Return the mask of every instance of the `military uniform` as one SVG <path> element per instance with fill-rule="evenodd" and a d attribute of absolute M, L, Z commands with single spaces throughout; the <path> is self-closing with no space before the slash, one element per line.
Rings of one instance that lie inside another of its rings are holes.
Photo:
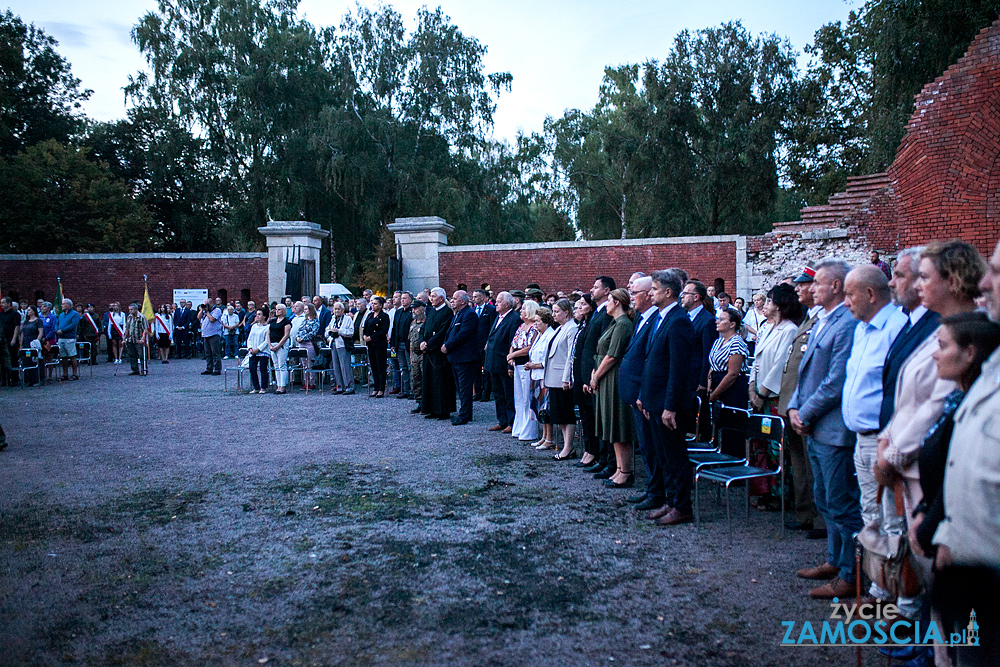
<path fill-rule="evenodd" d="M 422 372 L 423 354 L 420 349 L 420 344 L 422 340 L 422 336 L 424 321 L 417 322 L 415 319 L 411 325 L 408 337 L 410 349 L 411 391 L 412 398 L 416 400 L 419 404 L 422 399 L 423 379 Z"/>

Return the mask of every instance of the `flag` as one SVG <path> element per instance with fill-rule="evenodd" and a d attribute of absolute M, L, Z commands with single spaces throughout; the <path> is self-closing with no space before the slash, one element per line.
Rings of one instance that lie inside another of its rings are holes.
<path fill-rule="evenodd" d="M 61 282 L 61 278 L 57 278 L 57 289 L 56 298 L 54 304 L 54 311 L 57 315 L 61 315 L 63 311 L 62 310 L 61 304 L 64 298 L 63 287 Z"/>
<path fill-rule="evenodd" d="M 148 284 L 145 287 L 144 299 L 141 311 L 144 316 L 147 320 L 147 322 L 151 322 L 154 318 L 154 312 L 148 290 Z"/>

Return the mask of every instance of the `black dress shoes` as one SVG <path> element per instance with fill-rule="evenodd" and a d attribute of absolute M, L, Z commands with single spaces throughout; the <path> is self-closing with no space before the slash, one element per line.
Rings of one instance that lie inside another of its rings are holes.
<path fill-rule="evenodd" d="M 606 467 L 606 464 L 598 460 L 595 460 L 583 467 L 583 471 L 589 473 L 593 473 L 601 471 Z"/>
<path fill-rule="evenodd" d="M 426 419 L 430 419 L 441 418 L 437 415 L 432 413 L 428 414 L 427 414 L 423 417 Z"/>
<path fill-rule="evenodd" d="M 627 476 L 625 481 L 619 483 L 609 479 L 604 480 L 603 485 L 610 488 L 632 488 L 634 484 L 634 473 L 629 473 Z"/>
<path fill-rule="evenodd" d="M 664 499 L 647 496 L 646 499 L 634 506 L 636 510 L 643 511 L 652 510 L 656 510 L 664 506 L 665 502 Z"/>
<path fill-rule="evenodd" d="M 647 493 L 641 493 L 641 494 L 633 496 L 626 498 L 626 502 L 630 504 L 637 504 L 642 502 L 648 498 Z"/>
<path fill-rule="evenodd" d="M 469 419 L 452 419 L 451 422 L 453 426 L 459 426 L 467 424 L 471 422 L 471 420 Z"/>
<path fill-rule="evenodd" d="M 801 530 L 808 531 L 813 529 L 813 525 L 812 522 L 800 522 L 793 520 L 785 520 L 785 527 L 790 530 Z"/>
<path fill-rule="evenodd" d="M 420 406 L 416 407 L 409 412 L 412 414 L 418 414 L 422 411 L 420 411 Z"/>
<path fill-rule="evenodd" d="M 594 479 L 607 480 L 617 471 L 617 467 L 613 465 L 612 466 L 608 466 L 599 472 L 595 473 L 593 476 Z"/>

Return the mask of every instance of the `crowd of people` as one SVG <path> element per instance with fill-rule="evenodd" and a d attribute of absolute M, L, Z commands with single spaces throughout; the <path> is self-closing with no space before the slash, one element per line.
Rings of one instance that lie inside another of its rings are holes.
<path fill-rule="evenodd" d="M 978 611 L 984 644 L 962 664 L 996 664 L 1000 627 L 1000 244 L 989 263 L 967 242 L 948 241 L 900 251 L 892 268 L 876 254 L 858 267 L 833 257 L 803 267 L 744 304 L 678 268 L 633 273 L 624 288 L 609 276 L 598 276 L 588 292 L 544 294 L 537 284 L 495 293 L 487 288 L 394 293 L 387 299 L 367 291 L 357 299 L 313 297 L 261 305 L 210 301 L 161 306 L 149 324 L 133 302 L 126 313 L 114 302 L 102 316 L 67 299 L 57 317 L 49 303 L 16 307 L 5 297 L 0 322 L 6 342 L 5 381 L 9 382 L 10 360 L 33 349 L 41 362 L 57 348 L 65 380 L 78 377 L 78 339 L 89 343 L 90 363 L 96 363 L 99 337 L 106 337 L 109 361 L 120 364 L 124 351 L 135 374 L 145 346 L 157 348 L 160 362 L 204 355 L 207 375 L 220 375 L 222 360 L 238 356 L 251 375 L 251 394 L 278 393 L 290 391 L 290 357 L 298 360 L 304 390 L 317 387 L 317 374 L 329 372 L 332 394 L 353 394 L 363 382 L 371 398 L 413 399 L 412 414 L 462 425 L 472 422 L 474 401 L 494 401 L 496 422 L 488 428 L 574 465 L 613 490 L 635 486 L 635 448 L 645 465 L 645 486 L 626 500 L 658 526 L 678 526 L 692 521 L 693 466 L 688 451 L 689 439 L 712 440 L 712 407 L 727 406 L 784 421 L 783 452 L 767 441 L 750 441 L 748 462 L 772 470 L 784 461 L 784 476 L 748 489 L 762 512 L 789 508 L 788 528 L 827 542 L 824 559 L 797 571 L 799 578 L 815 582 L 808 595 L 816 599 L 852 598 L 860 577 L 855 558 L 855 537 L 871 552 L 893 535 L 909 546 L 904 556 L 918 584 L 895 594 L 874 580 L 866 592 L 873 598 L 895 601 L 901 619 L 963 626 L 972 607 Z M 910 665 L 950 664 L 944 649 L 886 649 Z M 44 363 L 28 381 L 41 381 Z"/>

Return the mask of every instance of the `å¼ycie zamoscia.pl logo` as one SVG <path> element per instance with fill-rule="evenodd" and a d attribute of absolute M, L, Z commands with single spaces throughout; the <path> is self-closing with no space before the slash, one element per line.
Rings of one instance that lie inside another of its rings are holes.
<path fill-rule="evenodd" d="M 831 603 L 832 611 L 829 618 L 821 623 L 788 621 L 780 621 L 785 630 L 780 646 L 860 646 L 901 647 L 944 645 L 955 646 L 980 646 L 975 609 L 971 611 L 969 624 L 960 632 L 945 633 L 934 620 L 927 623 L 911 621 L 900 615 L 897 607 L 893 604 L 883 604 L 880 600 L 873 604 L 861 604 L 841 602 L 835 597 Z"/>

